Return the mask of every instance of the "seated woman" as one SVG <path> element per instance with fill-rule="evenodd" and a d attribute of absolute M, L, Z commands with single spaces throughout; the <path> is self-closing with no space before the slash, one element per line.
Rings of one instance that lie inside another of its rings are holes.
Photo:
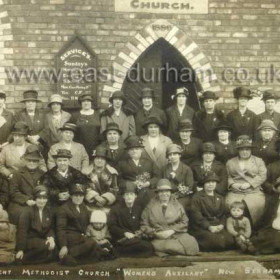
<path fill-rule="evenodd" d="M 145 235 L 140 229 L 140 222 L 142 210 L 140 206 L 135 202 L 137 196 L 136 191 L 136 185 L 131 182 L 127 182 L 124 189 L 123 194 L 123 198 L 120 203 L 113 207 L 109 215 L 108 224 L 109 230 L 113 239 L 114 244 L 119 255 L 125 257 L 148 257 L 153 255 L 153 248 L 152 244 L 145 239 Z"/>
<path fill-rule="evenodd" d="M 255 146 L 253 150 L 253 154 L 258 157 L 262 159 L 265 163 L 266 166 L 271 163 L 279 159 L 279 155 L 276 149 L 276 142 L 278 138 L 277 135 L 279 131 L 272 120 L 268 120 L 266 119 L 261 122 L 261 123 L 257 129 L 260 135 L 260 140 L 256 141 Z"/>
<path fill-rule="evenodd" d="M 228 207 L 232 202 L 237 201 L 244 201 L 248 208 L 251 219 L 252 219 L 253 227 L 255 227 L 257 223 L 260 219 L 264 212 L 265 200 L 265 196 L 262 190 L 261 186 L 266 180 L 267 171 L 263 160 L 259 158 L 252 155 L 252 141 L 248 135 L 242 135 L 237 138 L 236 144 L 238 151 L 238 156 L 228 161 L 226 165 L 228 173 L 228 181 L 229 191 L 226 197 L 226 203 Z"/>
<path fill-rule="evenodd" d="M 161 134 L 161 131 L 163 127 L 163 124 L 159 118 L 157 117 L 152 116 L 147 119 L 143 125 L 143 128 L 146 130 L 147 134 L 141 137 L 143 140 L 144 151 L 144 155 L 145 155 L 153 161 L 160 170 L 167 164 L 167 160 L 165 155 L 166 153 L 166 149 L 169 144 L 172 144 L 172 140 L 168 137 Z"/>
<path fill-rule="evenodd" d="M 277 179 L 274 185 L 274 190 L 275 194 L 269 198 L 264 211 L 264 214 L 261 220 L 261 228 L 257 231 L 256 235 L 252 239 L 253 243 L 257 249 L 261 254 L 271 254 L 280 252 L 280 214 L 279 216 L 280 210 L 280 179 Z"/>
<path fill-rule="evenodd" d="M 157 196 L 153 198 L 144 210 L 142 214 L 141 226 L 141 230 L 152 238 L 151 242 L 154 247 L 155 252 L 157 256 L 176 255 L 197 255 L 199 251 L 199 247 L 195 238 L 187 233 L 188 227 L 188 219 L 182 205 L 173 197 L 171 196 L 172 188 L 170 181 L 166 179 L 160 179 L 157 185 Z"/>
<path fill-rule="evenodd" d="M 16 247 L 17 245 L 16 261 L 17 263 L 28 264 L 43 263 L 48 262 L 52 260 L 55 247 L 54 233 L 53 228 L 53 217 L 51 211 L 47 206 L 48 198 L 48 191 L 46 187 L 42 185 L 38 185 L 40 186 L 35 187 L 34 192 L 35 204 L 31 207 L 25 209 L 20 216 L 18 225 L 17 230 L 17 238 Z"/>
<path fill-rule="evenodd" d="M 204 187 L 203 191 L 198 192 L 194 195 L 192 199 L 191 216 L 191 225 L 190 232 L 197 240 L 201 250 L 206 251 L 222 251 L 228 249 L 234 248 L 234 240 L 232 236 L 225 230 L 226 222 L 226 210 L 224 198 L 215 191 L 217 184 L 219 180 L 218 176 L 214 172 L 210 172 L 204 178 L 201 183 Z"/>
<path fill-rule="evenodd" d="M 93 158 L 93 162 L 90 166 L 89 170 L 88 175 L 91 181 L 90 187 L 86 189 L 85 201 L 87 206 L 90 211 L 99 209 L 103 210 L 107 213 L 109 212 L 111 205 L 113 205 L 116 200 L 116 196 L 118 192 L 117 179 L 117 171 L 106 163 L 107 157 L 105 148 L 99 146 L 94 152 L 92 156 Z"/>
<path fill-rule="evenodd" d="M 216 159 L 224 164 L 230 159 L 236 156 L 237 156 L 237 150 L 235 146 L 235 142 L 231 141 L 230 137 L 231 133 L 231 128 L 227 122 L 223 122 L 215 128 L 215 130 L 217 134 L 217 140 L 212 143 L 215 145 L 216 155 Z"/>
<path fill-rule="evenodd" d="M 23 122 L 19 121 L 14 126 L 11 133 L 12 134 L 13 142 L 9 144 L 3 148 L 0 154 L 0 172 L 5 178 L 9 180 L 13 177 L 13 173 L 23 167 L 24 167 L 25 163 L 24 159 L 22 157 L 26 151 L 27 147 L 31 145 L 27 140 L 27 136 L 29 133 L 29 128 L 27 124 Z M 44 171 L 48 170 L 45 163 L 42 157 L 39 163 L 40 168 Z"/>
<path fill-rule="evenodd" d="M 34 200 L 34 189 L 37 185 L 41 177 L 44 173 L 39 167 L 39 162 L 42 158 L 37 146 L 35 145 L 31 145 L 27 147 L 24 157 L 25 166 L 21 168 L 13 174 L 13 177 L 10 181 L 10 187 L 9 191 L 10 201 L 8 208 L 8 212 L 10 217 L 11 222 L 17 225 L 19 217 L 23 210 L 36 204 Z"/>
<path fill-rule="evenodd" d="M 188 212 L 190 207 L 190 196 L 193 192 L 193 174 L 191 168 L 180 161 L 180 159 L 182 152 L 181 147 L 175 144 L 170 144 L 167 148 L 166 155 L 169 162 L 163 169 L 162 177 L 167 179 L 171 182 L 173 190 L 176 191 L 175 196 L 178 200 L 183 206 L 186 212 Z"/>
<path fill-rule="evenodd" d="M 198 138 L 192 137 L 192 134 L 194 130 L 193 126 L 190 120 L 186 119 L 179 121 L 179 134 L 180 140 L 176 142 L 177 144 L 181 146 L 182 150 L 181 159 L 182 162 L 187 165 L 191 165 L 194 162 L 199 159 L 199 156 L 201 152 L 202 146 L 202 141 Z"/>
<path fill-rule="evenodd" d="M 218 176 L 219 180 L 219 182 L 217 182 L 216 191 L 219 194 L 224 196 L 227 192 L 227 174 L 225 166 L 220 162 L 215 159 L 216 150 L 214 144 L 209 142 L 204 142 L 202 148 L 202 155 L 201 159 L 194 162 L 191 166 L 193 172 L 194 182 L 194 189 L 197 191 L 203 190 L 203 186 L 199 184 L 207 174 L 209 172 L 213 172 Z"/>

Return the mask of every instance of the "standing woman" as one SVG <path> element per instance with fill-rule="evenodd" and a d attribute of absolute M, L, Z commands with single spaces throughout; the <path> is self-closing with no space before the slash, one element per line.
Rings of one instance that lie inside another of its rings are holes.
<path fill-rule="evenodd" d="M 17 230 L 17 238 L 16 247 L 17 245 L 16 261 L 17 263 L 28 264 L 36 264 L 48 262 L 52 260 L 55 246 L 53 226 L 53 217 L 51 211 L 47 206 L 48 198 L 48 191 L 46 187 L 42 185 L 38 185 L 40 186 L 35 187 L 34 192 L 35 204 L 28 208 L 23 211 L 19 219 Z"/>
<path fill-rule="evenodd" d="M 100 141 L 100 115 L 95 106 L 93 106 L 94 102 L 93 98 L 91 94 L 85 93 L 80 96 L 79 101 L 81 105 L 81 109 L 78 113 L 73 115 L 73 121 L 77 126 L 75 138 L 75 141 L 83 145 L 85 148 L 89 156 L 90 156 L 93 150 L 95 150 Z"/>
<path fill-rule="evenodd" d="M 141 137 L 143 139 L 144 153 L 147 157 L 148 156 L 160 170 L 167 164 L 166 153 L 166 149 L 168 145 L 172 144 L 172 140 L 168 137 L 161 134 L 162 128 L 163 128 L 163 124 L 159 118 L 153 116 L 149 118 L 146 121 L 143 126 L 147 132 L 147 134 Z"/>
<path fill-rule="evenodd" d="M 101 132 L 102 132 L 106 129 L 106 125 L 111 122 L 114 122 L 118 124 L 120 129 L 123 133 L 121 137 L 122 140 L 126 139 L 128 136 L 135 135 L 136 132 L 134 116 L 127 110 L 124 107 L 125 103 L 126 105 L 126 100 L 124 95 L 123 92 L 119 91 L 115 91 L 111 97 L 110 96 L 109 100 L 112 106 L 110 107 L 101 114 Z"/>
<path fill-rule="evenodd" d="M 175 94 L 173 97 L 175 104 L 168 108 L 166 111 L 168 122 L 168 130 L 167 135 L 174 141 L 179 139 L 178 130 L 179 125 L 179 121 L 182 119 L 188 119 L 192 122 L 194 115 L 194 110 L 190 107 L 187 105 L 187 101 L 189 93 L 188 89 L 184 87 L 177 89 Z"/>
<path fill-rule="evenodd" d="M 203 180 L 201 181 L 201 185 L 203 185 L 203 190 L 195 194 L 192 199 L 191 217 L 192 225 L 190 233 L 197 239 L 201 250 L 206 251 L 222 251 L 227 249 L 231 249 L 234 245 L 234 240 L 232 236 L 225 230 L 226 220 L 226 210 L 224 198 L 215 191 L 217 183 L 220 181 L 216 174 L 211 172 L 207 174 Z"/>
<path fill-rule="evenodd" d="M 2 92 L 0 92 L 0 145 L 1 149 L 5 144 L 7 144 L 8 137 L 10 134 L 12 127 L 14 123 L 14 118 L 13 114 L 9 111 L 5 109 L 6 94 Z"/>
<path fill-rule="evenodd" d="M 53 145 L 57 143 L 61 140 L 61 132 L 60 128 L 62 128 L 65 123 L 70 121 L 71 117 L 69 113 L 62 110 L 63 104 L 62 96 L 58 94 L 53 94 L 50 99 L 48 106 L 50 110 L 46 115 L 44 127 L 43 131 L 40 132 L 40 136 L 47 144 L 49 150 L 52 145 Z"/>
<path fill-rule="evenodd" d="M 238 103 L 238 108 L 230 112 L 227 116 L 227 121 L 231 124 L 232 128 L 232 136 L 234 141 L 241 135 L 248 135 L 250 138 L 255 139 L 256 133 L 257 128 L 259 124 L 259 117 L 253 112 L 247 108 L 248 101 L 252 98 L 251 94 L 251 90 L 245 87 L 238 87 L 233 90 L 234 98 L 236 98 Z"/>

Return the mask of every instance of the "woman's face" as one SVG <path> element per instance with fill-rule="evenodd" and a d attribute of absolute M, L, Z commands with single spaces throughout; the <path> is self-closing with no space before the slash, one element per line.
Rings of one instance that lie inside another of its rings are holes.
<path fill-rule="evenodd" d="M 39 160 L 35 159 L 25 159 L 26 167 L 30 170 L 34 170 L 38 168 L 39 166 Z"/>
<path fill-rule="evenodd" d="M 92 108 L 92 104 L 91 100 L 83 100 L 81 103 L 82 109 L 85 110 L 90 110 Z"/>
<path fill-rule="evenodd" d="M 94 165 L 99 168 L 104 168 L 106 164 L 106 159 L 102 157 L 95 157 L 93 163 L 94 161 Z"/>
<path fill-rule="evenodd" d="M 134 202 L 136 198 L 136 194 L 133 192 L 126 192 L 128 193 L 124 193 L 123 197 L 124 199 L 126 204 L 132 205 Z"/>
<path fill-rule="evenodd" d="M 187 97 L 183 94 L 179 94 L 177 97 L 177 104 L 182 106 L 186 104 L 187 100 Z"/>
<path fill-rule="evenodd" d="M 114 98 L 112 102 L 114 108 L 116 109 L 120 109 L 122 107 L 123 101 L 122 99 L 118 98 Z"/>
<path fill-rule="evenodd" d="M 57 113 L 55 112 L 60 112 L 61 110 L 61 104 L 57 102 L 55 102 L 51 104 L 51 108 L 52 112 Z"/>
<path fill-rule="evenodd" d="M 35 200 L 36 204 L 38 208 L 44 208 L 46 205 L 48 200 L 47 197 L 41 196 L 42 197 L 37 197 Z"/>
<path fill-rule="evenodd" d="M 204 183 L 204 188 L 205 192 L 213 192 L 216 188 L 217 182 L 215 181 L 211 181 Z"/>
<path fill-rule="evenodd" d="M 22 146 L 25 142 L 26 137 L 25 135 L 17 134 L 13 134 L 13 136 L 14 144 L 18 146 Z"/>
<path fill-rule="evenodd" d="M 156 137 L 159 136 L 160 132 L 160 128 L 159 127 L 157 124 L 149 124 L 147 130 L 148 128 L 148 135 L 152 137 Z"/>
<path fill-rule="evenodd" d="M 269 128 L 262 128 L 260 132 L 262 140 L 265 141 L 270 141 L 273 137 L 275 135 L 275 131 L 273 129 Z"/>
<path fill-rule="evenodd" d="M 208 163 L 213 162 L 214 158 L 215 158 L 215 154 L 211 152 L 204 152 L 202 156 L 203 161 Z"/>
<path fill-rule="evenodd" d="M 36 108 L 37 102 L 35 101 L 25 101 L 25 106 L 28 112 L 29 111 L 34 111 Z"/>
<path fill-rule="evenodd" d="M 173 163 L 178 163 L 180 160 L 181 155 L 178 153 L 169 153 L 168 156 L 168 160 L 169 162 L 175 164 Z"/>
<path fill-rule="evenodd" d="M 140 147 L 136 147 L 134 148 L 130 148 L 128 151 L 129 156 L 133 159 L 136 160 L 140 159 L 142 152 L 142 148 Z"/>
<path fill-rule="evenodd" d="M 183 131 L 185 130 L 179 132 L 180 139 L 183 141 L 186 140 L 189 140 L 191 136 L 192 132 L 193 131 Z"/>
<path fill-rule="evenodd" d="M 240 97 L 238 100 L 238 105 L 241 107 L 247 107 L 248 99 L 249 98 L 244 97 Z"/>
<path fill-rule="evenodd" d="M 56 159 L 56 164 L 59 171 L 64 172 L 67 170 L 70 164 L 70 159 L 68 158 L 64 158 L 60 157 Z"/>
<path fill-rule="evenodd" d="M 112 143 L 113 144 L 118 143 L 120 136 L 118 132 L 114 130 L 109 130 L 106 135 L 108 143 Z"/>
<path fill-rule="evenodd" d="M 239 157 L 242 159 L 249 159 L 251 155 L 251 148 L 240 148 L 238 149 Z"/>
<path fill-rule="evenodd" d="M 142 99 L 143 106 L 145 107 L 149 107 L 153 105 L 153 99 L 150 97 L 146 97 Z"/>
<path fill-rule="evenodd" d="M 205 109 L 208 110 L 213 110 L 215 106 L 215 100 L 213 99 L 206 99 L 203 104 L 204 104 Z"/>
<path fill-rule="evenodd" d="M 71 199 L 73 203 L 73 204 L 77 205 L 81 205 L 82 204 L 84 199 L 84 195 L 80 193 L 76 193 L 72 195 L 71 194 Z"/>
<path fill-rule="evenodd" d="M 73 140 L 74 136 L 74 132 L 70 130 L 64 130 L 61 135 L 62 135 L 62 139 L 66 142 L 71 142 Z"/>
<path fill-rule="evenodd" d="M 160 191 L 159 190 L 158 195 L 160 202 L 165 203 L 169 202 L 171 195 L 171 191 L 169 190 L 163 190 L 165 191 Z"/>
<path fill-rule="evenodd" d="M 225 130 L 219 130 L 218 133 L 218 137 L 219 141 L 225 141 L 229 140 L 229 131 Z"/>
<path fill-rule="evenodd" d="M 276 103 L 275 99 L 269 99 L 265 101 L 265 110 L 269 111 L 273 111 Z"/>

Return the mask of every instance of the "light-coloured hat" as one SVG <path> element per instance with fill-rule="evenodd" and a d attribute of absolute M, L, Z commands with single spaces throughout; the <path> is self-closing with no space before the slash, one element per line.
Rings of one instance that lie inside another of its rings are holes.
<path fill-rule="evenodd" d="M 91 223 L 106 223 L 107 221 L 107 217 L 105 213 L 106 212 L 104 212 L 100 210 L 95 210 L 91 213 L 90 222 Z"/>
<path fill-rule="evenodd" d="M 58 94 L 53 94 L 52 96 L 51 94 L 50 101 L 48 104 L 48 107 L 51 107 L 52 103 L 60 103 L 62 106 L 63 101 L 62 96 Z"/>
<path fill-rule="evenodd" d="M 173 144 L 169 144 L 166 149 L 166 156 L 167 156 L 172 153 L 175 153 L 182 154 L 182 149 L 179 145 L 172 143 Z"/>
<path fill-rule="evenodd" d="M 167 190 L 172 192 L 173 191 L 174 191 L 172 187 L 171 182 L 167 179 L 160 179 L 157 184 L 156 190 L 155 190 L 156 192 L 165 191 Z"/>
<path fill-rule="evenodd" d="M 273 130 L 278 131 L 278 130 L 273 121 L 268 119 L 264 119 L 261 123 L 257 129 L 257 131 L 258 131 L 265 128 L 269 128 Z"/>

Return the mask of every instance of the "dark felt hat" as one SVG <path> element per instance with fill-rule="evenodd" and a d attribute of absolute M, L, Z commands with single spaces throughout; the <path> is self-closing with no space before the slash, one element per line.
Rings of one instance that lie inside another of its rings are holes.
<path fill-rule="evenodd" d="M 182 154 L 182 150 L 181 146 L 180 146 L 176 144 L 172 143 L 173 144 L 169 144 L 166 149 L 166 156 L 167 156 L 172 153 L 175 153 Z"/>
<path fill-rule="evenodd" d="M 26 150 L 23 156 L 24 159 L 31 160 L 38 160 L 38 161 L 42 159 L 42 156 L 39 150 L 37 145 L 31 145 L 27 146 Z"/>
<path fill-rule="evenodd" d="M 28 135 L 30 131 L 29 132 L 29 127 L 26 122 L 21 121 L 17 121 L 19 122 L 16 122 L 12 129 L 11 134 L 15 134 Z"/>
<path fill-rule="evenodd" d="M 39 185 L 35 187 L 33 193 L 34 193 L 34 197 L 36 198 L 41 197 L 48 197 L 48 190 L 46 186 L 42 185 Z"/>
<path fill-rule="evenodd" d="M 238 87 L 233 90 L 234 98 L 238 99 L 242 97 L 250 99 L 252 99 L 252 93 L 250 89 L 246 87 Z"/>
<path fill-rule="evenodd" d="M 237 149 L 242 148 L 252 148 L 254 147 L 252 139 L 247 135 L 242 135 L 238 137 L 236 141 L 236 147 Z"/>
<path fill-rule="evenodd" d="M 120 129 L 118 124 L 114 122 L 109 122 L 111 123 L 107 123 L 106 128 L 103 132 L 103 135 L 106 136 L 107 132 L 113 130 L 118 132 L 120 136 L 121 135 L 122 135 L 123 132 Z"/>
<path fill-rule="evenodd" d="M 208 172 L 203 178 L 200 182 L 200 185 L 203 185 L 208 182 L 213 181 L 219 182 L 220 180 L 218 176 L 213 172 Z"/>
<path fill-rule="evenodd" d="M 159 126 L 161 128 L 163 127 L 163 123 L 162 122 L 158 117 L 154 116 L 150 116 L 143 124 L 142 127 L 145 129 L 147 129 L 148 125 L 151 124 L 155 124 Z"/>
<path fill-rule="evenodd" d="M 182 119 L 184 120 L 180 120 L 179 123 L 178 130 L 181 131 L 194 131 L 194 129 L 192 123 L 189 119 Z"/>
<path fill-rule="evenodd" d="M 137 187 L 135 183 L 130 181 L 126 181 L 125 186 L 123 190 L 123 194 L 128 193 L 136 193 L 137 191 Z"/>
<path fill-rule="evenodd" d="M 148 87 L 144 88 L 143 88 L 141 92 L 141 97 L 140 97 L 141 99 L 146 98 L 150 98 L 154 99 L 155 98 L 154 94 L 154 90 L 150 88 L 146 88 Z"/>
<path fill-rule="evenodd" d="M 80 194 L 85 195 L 85 186 L 81 184 L 77 183 L 73 185 L 72 185 L 70 189 L 70 194 L 72 195 L 76 194 Z"/>
<path fill-rule="evenodd" d="M 75 133 L 76 129 L 76 125 L 72 123 L 67 122 L 67 123 L 64 124 L 63 127 L 60 128 L 61 131 L 67 131 L 67 130 L 71 131 Z"/>
<path fill-rule="evenodd" d="M 123 100 L 123 106 L 126 102 L 126 99 L 123 92 L 121 91 L 115 91 L 109 99 L 109 101 L 112 105 L 113 101 L 113 99 L 119 99 Z"/>
<path fill-rule="evenodd" d="M 201 95 L 200 99 L 203 103 L 205 100 L 211 99 L 216 100 L 220 98 L 216 96 L 215 92 L 209 91 L 205 91 L 202 93 L 202 97 Z"/>
<path fill-rule="evenodd" d="M 217 132 L 221 130 L 225 130 L 231 132 L 232 130 L 232 128 L 227 121 L 222 121 L 224 122 L 219 123 L 219 125 L 218 125 L 213 129 Z"/>
<path fill-rule="evenodd" d="M 23 100 L 21 100 L 21 102 L 32 101 L 41 102 L 41 100 L 38 100 L 38 92 L 35 90 L 28 90 L 24 92 L 23 93 Z"/>
<path fill-rule="evenodd" d="M 134 135 L 132 135 L 128 137 L 125 140 L 126 148 L 124 149 L 137 148 L 142 148 L 144 147 L 142 142 L 144 141 L 140 138 L 141 137 Z"/>
<path fill-rule="evenodd" d="M 0 98 L 5 99 L 6 99 L 6 94 L 4 92 L 0 92 Z"/>
<path fill-rule="evenodd" d="M 207 153 L 211 152 L 212 153 L 216 153 L 215 145 L 213 143 L 209 142 L 205 142 L 204 144 L 203 142 L 202 149 L 202 153 Z"/>
<path fill-rule="evenodd" d="M 106 148 L 102 146 L 99 146 L 93 151 L 92 156 L 93 158 L 97 157 L 101 157 L 107 159 L 107 150 Z"/>
<path fill-rule="evenodd" d="M 172 192 L 175 190 L 172 187 L 172 186 L 171 182 L 167 179 L 160 179 L 157 184 L 157 186 L 155 192 L 165 191 L 167 190 Z"/>
<path fill-rule="evenodd" d="M 70 150 L 64 149 L 59 149 L 55 152 L 57 153 L 51 156 L 54 158 L 70 158 L 68 159 L 72 158 L 72 154 Z"/>
<path fill-rule="evenodd" d="M 277 92 L 276 92 L 272 90 L 266 90 L 268 91 L 264 91 L 262 99 L 264 101 L 271 99 L 278 100 L 280 97 Z"/>
<path fill-rule="evenodd" d="M 92 94 L 88 93 L 84 93 L 80 95 L 78 99 L 78 102 L 81 103 L 86 100 L 93 102 L 93 98 Z"/>

